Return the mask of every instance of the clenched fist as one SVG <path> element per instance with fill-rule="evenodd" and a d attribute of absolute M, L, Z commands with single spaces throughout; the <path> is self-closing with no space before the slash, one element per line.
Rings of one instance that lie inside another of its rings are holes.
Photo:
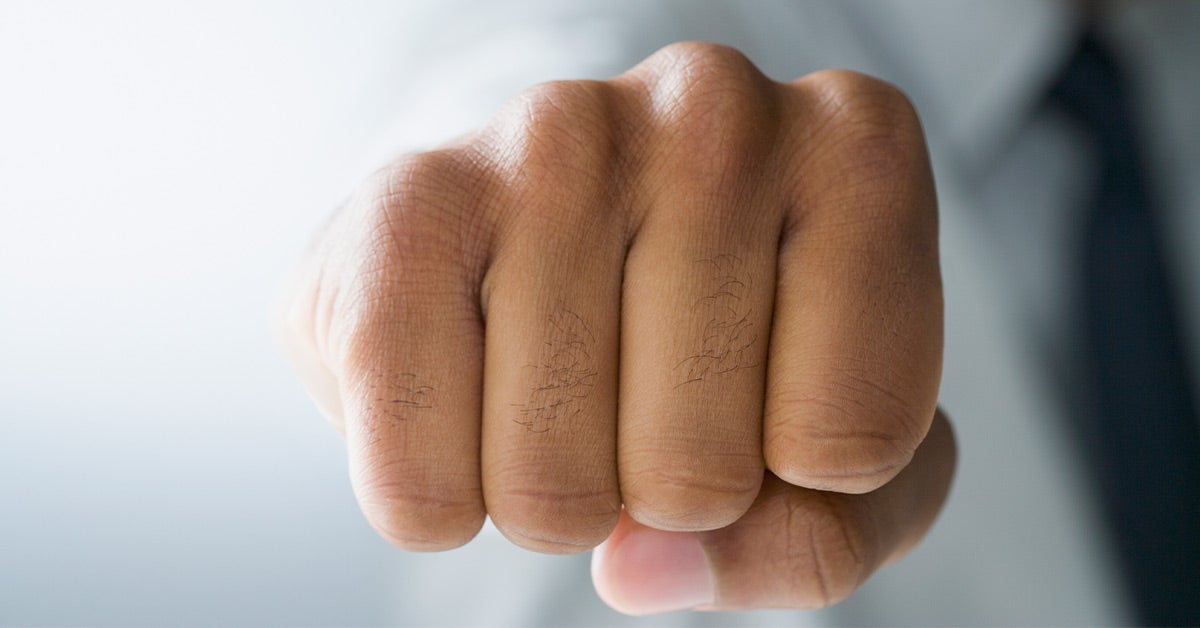
<path fill-rule="evenodd" d="M 956 453 L 947 422 L 935 412 L 943 344 L 935 191 L 919 122 L 905 96 L 884 83 L 850 72 L 821 72 L 783 85 L 767 79 L 736 51 L 704 43 L 672 45 L 616 79 L 542 84 L 519 96 L 480 131 L 435 151 L 405 157 L 370 178 L 331 222 L 295 275 L 283 321 L 285 343 L 314 398 L 347 439 L 354 490 L 370 523 L 396 546 L 441 551 L 468 542 L 488 515 L 511 542 L 541 552 L 580 552 L 608 540 L 594 558 L 594 579 L 602 597 L 622 611 L 647 612 L 680 608 L 803 607 L 832 603 L 851 593 L 876 567 L 906 551 L 927 530 L 946 496 Z"/>

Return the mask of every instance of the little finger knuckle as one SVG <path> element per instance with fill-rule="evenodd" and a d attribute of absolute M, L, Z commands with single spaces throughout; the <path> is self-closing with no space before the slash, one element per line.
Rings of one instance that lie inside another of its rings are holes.
<path fill-rule="evenodd" d="M 362 207 L 347 228 L 348 233 L 341 256 L 346 260 L 346 276 L 340 279 L 350 288 L 348 297 L 366 297 L 395 285 L 402 288 L 418 285 L 429 279 L 429 272 L 444 264 L 445 252 L 459 246 L 461 231 L 457 222 L 466 203 L 463 190 L 470 187 L 471 175 L 457 158 L 443 151 L 407 156 L 375 174 L 364 186 L 357 201 Z"/>
<path fill-rule="evenodd" d="M 483 252 L 485 239 L 468 213 L 476 206 L 478 175 L 459 152 L 446 150 L 407 156 L 378 172 L 363 185 L 353 202 L 354 210 L 341 227 L 338 249 L 330 255 L 339 262 L 324 269 L 323 281 L 337 290 L 325 300 L 331 323 L 330 336 L 336 364 L 354 363 L 356 357 L 373 351 L 379 339 L 381 321 L 394 321 L 426 295 L 455 286 L 468 286 Z"/>
<path fill-rule="evenodd" d="M 365 239 L 360 244 L 360 252 L 378 254 L 393 258 L 399 257 L 418 258 L 444 251 L 446 247 L 460 244 L 457 238 L 462 235 L 459 222 L 471 207 L 483 183 L 481 174 L 464 149 L 444 149 L 411 155 L 397 160 L 373 177 L 369 194 L 370 210 L 366 218 Z"/>

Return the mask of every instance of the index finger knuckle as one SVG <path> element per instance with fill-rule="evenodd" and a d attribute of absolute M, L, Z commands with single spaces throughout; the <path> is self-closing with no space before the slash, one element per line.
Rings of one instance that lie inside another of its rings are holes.
<path fill-rule="evenodd" d="M 920 420 L 916 402 L 895 392 L 893 385 L 881 380 L 878 374 L 849 372 L 827 377 L 811 377 L 789 384 L 776 386 L 767 405 L 764 430 L 764 452 L 768 468 L 790 483 L 816 489 L 858 493 L 874 490 L 894 477 L 912 458 L 929 422 Z"/>
<path fill-rule="evenodd" d="M 862 163 L 862 157 L 870 157 L 866 163 L 888 166 L 895 155 L 909 153 L 923 147 L 920 121 L 915 108 L 904 92 L 890 83 L 856 72 L 841 70 L 829 70 L 810 75 L 803 80 L 816 95 L 816 124 L 823 130 L 842 138 L 834 144 Z"/>

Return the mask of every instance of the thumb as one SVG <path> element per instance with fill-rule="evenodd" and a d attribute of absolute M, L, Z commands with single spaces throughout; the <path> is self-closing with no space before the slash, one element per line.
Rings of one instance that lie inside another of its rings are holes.
<path fill-rule="evenodd" d="M 905 554 L 928 530 L 946 498 L 955 466 L 956 448 L 950 425 L 940 410 L 925 440 L 910 463 L 895 479 L 874 492 L 858 495 L 825 492 L 792 486 L 768 473 L 756 502 L 742 518 L 725 528 L 703 532 L 666 532 L 639 524 L 623 512 L 614 533 L 593 553 L 592 576 L 598 595 L 615 610 L 636 615 L 682 610 L 725 610 L 749 608 L 816 608 L 840 602 L 858 588 L 878 567 Z"/>

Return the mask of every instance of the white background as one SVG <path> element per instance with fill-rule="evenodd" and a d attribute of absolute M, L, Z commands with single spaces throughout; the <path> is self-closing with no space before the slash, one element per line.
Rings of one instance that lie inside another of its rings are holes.
<path fill-rule="evenodd" d="M 233 3 L 179 5 L 90 3 L 59 5 L 5 1 L 0 4 L 0 625 L 39 623 L 377 623 L 389 617 L 386 567 L 396 551 L 375 537 L 359 515 L 346 480 L 340 438 L 321 420 L 272 345 L 268 322 L 274 292 L 292 258 L 361 173 L 360 158 L 387 123 L 402 83 L 383 79 L 407 38 L 398 10 L 385 4 Z"/>

